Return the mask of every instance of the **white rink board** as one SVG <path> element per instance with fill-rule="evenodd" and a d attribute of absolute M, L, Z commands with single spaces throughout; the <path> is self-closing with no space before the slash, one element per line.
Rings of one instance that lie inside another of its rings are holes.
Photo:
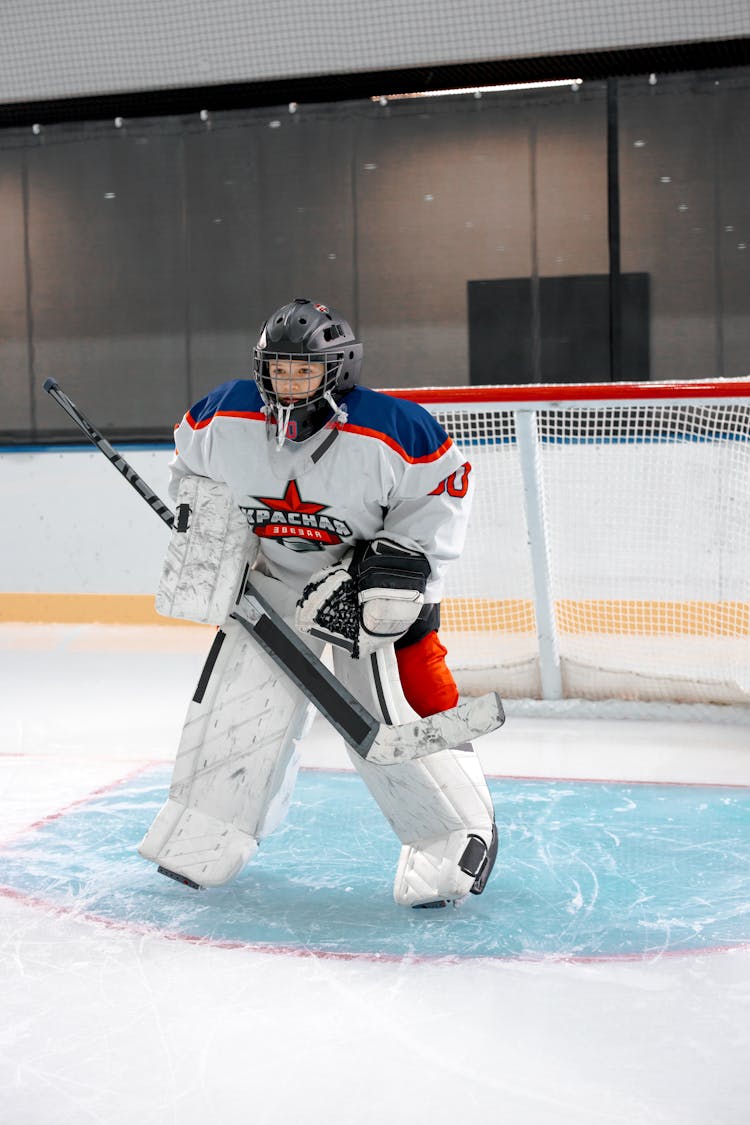
<path fill-rule="evenodd" d="M 545 450 L 545 457 L 566 458 L 566 472 L 550 476 L 559 482 L 550 510 L 559 513 L 551 530 L 569 567 L 563 574 L 566 596 L 586 598 L 742 598 L 749 562 L 742 551 L 724 557 L 720 573 L 714 557 L 723 522 L 750 529 L 750 493 L 738 492 L 723 499 L 730 508 L 697 509 L 695 500 L 712 458 L 717 473 L 716 458 L 737 457 L 737 443 L 652 445 L 559 447 Z M 158 579 L 169 530 L 97 450 L 52 448 L 38 451 L 0 451 L 0 499 L 3 511 L 4 547 L 0 561 L 0 593 L 152 594 Z M 532 598 L 520 476 L 514 446 L 466 450 L 476 473 L 477 490 L 465 555 L 449 570 L 446 597 Z M 122 449 L 125 458 L 166 503 L 171 447 Z M 657 500 L 664 519 L 638 522 L 629 492 L 613 487 L 613 481 L 634 479 L 645 456 L 650 460 L 650 504 Z M 628 549 L 618 554 L 616 575 L 606 551 L 601 528 L 620 530 Z M 690 571 L 685 565 L 685 545 L 695 541 L 698 520 L 703 540 L 714 544 L 703 560 L 692 557 Z M 566 477 L 586 481 L 585 492 L 565 490 Z"/>
<path fill-rule="evenodd" d="M 31 452 L 0 451 L 0 489 L 5 535 L 0 561 L 0 593 L 152 594 L 156 587 L 170 530 L 97 449 L 51 449 Z M 123 456 L 167 503 L 168 464 L 173 455 L 172 447 L 122 450 Z"/>

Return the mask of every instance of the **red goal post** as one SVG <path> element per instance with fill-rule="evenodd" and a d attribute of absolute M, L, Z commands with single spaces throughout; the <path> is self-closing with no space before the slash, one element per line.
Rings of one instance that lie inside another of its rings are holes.
<path fill-rule="evenodd" d="M 536 385 L 389 390 L 390 394 L 420 402 L 439 420 L 474 467 L 476 491 L 465 553 L 449 571 L 442 609 L 442 631 L 460 690 L 469 695 L 494 688 L 507 699 L 629 701 L 645 704 L 698 704 L 732 717 L 750 715 L 750 380 L 696 382 Z"/>

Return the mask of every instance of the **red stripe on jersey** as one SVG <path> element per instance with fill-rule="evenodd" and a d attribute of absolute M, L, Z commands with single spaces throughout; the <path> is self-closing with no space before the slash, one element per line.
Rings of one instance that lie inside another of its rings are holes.
<path fill-rule="evenodd" d="M 214 414 L 197 422 L 193 418 L 189 411 L 185 414 L 185 419 L 192 429 L 197 430 L 205 427 L 211 423 L 214 418 L 222 417 L 241 418 L 259 421 L 265 421 L 265 415 L 260 412 L 222 411 L 218 411 Z"/>
<path fill-rule="evenodd" d="M 413 457 L 408 454 L 401 445 L 387 434 L 380 431 L 354 425 L 350 423 L 337 423 L 336 428 L 346 432 L 358 434 L 362 436 L 371 437 L 383 442 L 391 448 L 403 459 L 411 464 L 428 463 L 438 460 L 454 444 L 449 436 L 435 451 L 420 457 Z"/>

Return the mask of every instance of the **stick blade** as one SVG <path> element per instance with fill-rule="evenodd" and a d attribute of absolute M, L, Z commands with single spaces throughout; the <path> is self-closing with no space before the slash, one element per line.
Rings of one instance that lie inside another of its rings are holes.
<path fill-rule="evenodd" d="M 447 748 L 453 748 L 500 728 L 506 719 L 499 694 L 493 692 L 463 701 L 455 708 L 408 723 L 395 726 L 381 726 L 366 756 L 366 760 L 376 764 L 389 765 L 426 756 Z"/>

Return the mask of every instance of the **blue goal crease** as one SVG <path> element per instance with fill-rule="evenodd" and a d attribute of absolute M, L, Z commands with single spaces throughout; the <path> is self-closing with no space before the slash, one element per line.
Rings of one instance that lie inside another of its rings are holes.
<path fill-rule="evenodd" d="M 352 772 L 302 771 L 287 819 L 230 885 L 197 892 L 162 877 L 137 853 L 137 845 L 168 793 L 170 767 L 159 764 L 29 831 L 2 850 L 0 881 L 12 891 L 79 914 L 119 924 L 145 926 L 195 939 L 354 956 L 547 958 L 632 957 L 740 946 L 750 942 L 750 790 L 736 788 L 537 780 L 492 779 L 489 783 L 496 811 L 500 842 L 496 867 L 483 896 L 470 896 L 459 908 L 425 912 L 400 908 L 393 902 L 391 886 L 400 846 L 360 779 Z"/>

